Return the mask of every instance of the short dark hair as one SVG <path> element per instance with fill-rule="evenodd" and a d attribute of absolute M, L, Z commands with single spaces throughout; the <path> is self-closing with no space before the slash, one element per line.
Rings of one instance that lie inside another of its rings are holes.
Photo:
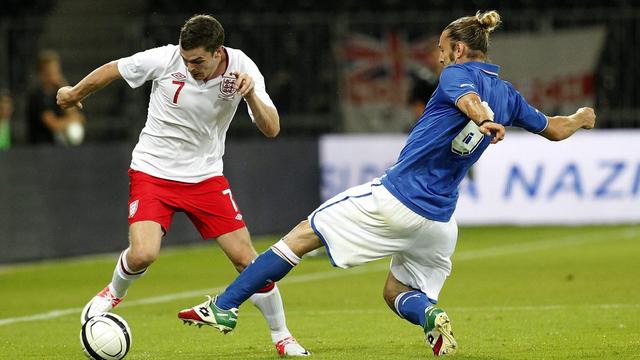
<path fill-rule="evenodd" d="M 180 32 L 180 46 L 185 50 L 192 50 L 203 46 L 208 52 L 213 53 L 224 43 L 224 30 L 220 22 L 210 15 L 195 15 L 186 21 Z"/>

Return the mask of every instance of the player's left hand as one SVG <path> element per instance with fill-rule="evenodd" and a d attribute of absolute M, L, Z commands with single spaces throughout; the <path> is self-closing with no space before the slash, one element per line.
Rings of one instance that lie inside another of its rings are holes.
<path fill-rule="evenodd" d="M 235 87 L 242 97 L 249 97 L 253 95 L 254 91 L 254 82 L 250 75 L 247 74 L 247 73 L 233 72 L 231 74 L 236 77 Z"/>
<path fill-rule="evenodd" d="M 490 121 L 486 121 L 483 125 L 479 127 L 480 132 L 485 135 L 492 137 L 491 144 L 495 144 L 504 139 L 505 135 L 505 129 L 503 125 Z"/>

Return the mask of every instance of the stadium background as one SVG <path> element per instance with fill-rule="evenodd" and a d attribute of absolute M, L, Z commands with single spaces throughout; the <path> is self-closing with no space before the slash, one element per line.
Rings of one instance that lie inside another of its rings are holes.
<path fill-rule="evenodd" d="M 355 0 L 332 5 L 308 1 L 286 2 L 219 2 L 205 5 L 195 1 L 125 1 L 99 2 L 34 0 L 28 1 L 3 1 L 0 22 L 0 87 L 11 89 L 17 107 L 12 122 L 14 148 L 0 155 L 0 227 L 5 247 L 0 263 L 116 250 L 123 244 L 105 240 L 126 237 L 124 218 L 128 156 L 144 123 L 149 87 L 133 90 L 120 80 L 87 101 L 85 113 L 88 119 L 85 144 L 76 148 L 32 147 L 26 144 L 26 94 L 35 83 L 34 67 L 38 50 L 51 48 L 59 52 L 66 77 L 72 84 L 100 64 L 151 47 L 176 42 L 178 31 L 185 18 L 194 13 L 212 13 L 219 17 L 226 30 L 226 44 L 246 51 L 262 69 L 269 91 L 281 114 L 281 134 L 276 141 L 264 141 L 249 120 L 242 104 L 229 130 L 225 172 L 230 179 L 253 234 L 272 234 L 285 231 L 329 195 L 384 170 L 385 162 L 372 171 L 366 162 L 349 165 L 366 169 L 352 180 L 335 183 L 322 171 L 328 168 L 320 150 L 327 135 L 347 132 L 404 134 L 415 119 L 405 103 L 421 62 L 422 40 L 435 35 L 452 19 L 482 9 L 496 8 L 503 15 L 504 23 L 493 39 L 528 35 L 532 54 L 543 54 L 539 64 L 532 63 L 526 71 L 546 64 L 551 72 L 558 63 L 570 68 L 579 59 L 574 49 L 591 49 L 587 66 L 579 73 L 553 73 L 552 77 L 570 80 L 558 84 L 539 76 L 516 70 L 502 74 L 549 115 L 588 104 L 597 107 L 599 129 L 613 128 L 626 129 L 640 127 L 639 84 L 636 66 L 640 59 L 640 46 L 630 46 L 640 35 L 640 9 L 633 1 L 583 2 L 557 1 L 552 4 L 529 1 L 477 1 L 454 4 L 442 1 L 410 2 L 377 0 L 363 6 Z M 196 241 L 197 235 L 180 216 L 166 244 Z M 545 36 L 557 37 L 595 30 L 598 36 L 588 36 L 576 44 L 571 38 L 549 49 L 568 49 L 545 53 Z M 634 154 L 627 161 L 627 206 L 637 204 L 638 180 L 633 177 Z M 530 46 L 514 49 L 507 45 L 498 57 L 498 63 L 518 63 L 518 56 Z M 371 127 L 366 122 L 377 118 L 386 122 Z M 396 157 L 397 150 L 392 147 L 382 157 Z M 349 151 L 351 144 L 347 140 L 337 147 Z M 379 139 L 374 137 L 369 140 L 374 148 Z M 365 119 L 351 125 L 354 118 Z"/>
<path fill-rule="evenodd" d="M 84 303 L 109 279 L 118 251 L 126 246 L 127 170 L 132 149 L 145 120 L 149 87 L 134 90 L 117 81 L 85 101 L 86 141 L 78 147 L 34 146 L 27 144 L 26 96 L 36 80 L 34 69 L 38 51 L 52 48 L 60 54 L 65 75 L 72 84 L 100 64 L 150 47 L 175 42 L 184 20 L 196 12 L 216 15 L 225 27 L 228 45 L 245 51 L 259 65 L 281 117 L 281 135 L 268 141 L 253 127 L 242 104 L 228 132 L 225 171 L 259 250 L 263 250 L 331 194 L 379 174 L 395 157 L 413 120 L 406 101 L 420 63 L 422 41 L 438 34 L 450 20 L 484 9 L 497 9 L 505 21 L 494 37 L 496 63 L 503 65 L 504 75 L 548 114 L 593 104 L 599 117 L 596 130 L 562 143 L 550 143 L 523 132 L 509 131 L 505 141 L 487 153 L 463 185 L 458 218 L 461 226 L 452 275 L 439 299 L 453 319 L 461 349 L 457 359 L 498 359 L 636 358 L 640 350 L 640 298 L 638 257 L 640 242 L 640 76 L 640 5 L 631 0 L 536 1 L 532 0 L 418 1 L 387 0 L 324 2 L 304 0 L 280 1 L 159 1 L 1 0 L 0 5 L 0 88 L 9 88 L 17 107 L 12 120 L 13 146 L 0 157 L 0 359 L 38 358 L 57 359 L 83 358 L 78 342 L 78 315 Z M 136 284 L 117 312 L 128 320 L 135 338 L 130 359 L 193 359 L 220 353 L 239 358 L 276 358 L 259 315 L 251 306 L 244 306 L 236 336 L 213 337 L 210 331 L 178 328 L 174 311 L 201 300 L 201 295 L 218 293 L 236 274 L 222 253 L 209 243 L 203 243 L 186 218 L 179 213 L 162 247 L 168 247 L 148 275 Z M 281 286 L 291 330 L 319 359 L 416 358 L 428 355 L 418 331 L 388 311 L 379 293 L 389 265 L 384 260 L 348 271 L 333 270 L 324 258 L 306 259 Z M 335 316 L 348 320 L 335 327 Z"/>

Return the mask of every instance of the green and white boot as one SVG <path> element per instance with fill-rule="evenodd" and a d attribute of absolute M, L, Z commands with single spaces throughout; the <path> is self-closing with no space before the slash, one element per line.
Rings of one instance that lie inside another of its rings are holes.
<path fill-rule="evenodd" d="M 449 317 L 443 310 L 435 306 L 430 306 L 425 311 L 426 321 L 424 330 L 426 341 L 432 349 L 435 356 L 446 355 L 451 355 L 455 353 L 457 348 L 457 343 L 453 334 Z"/>
<path fill-rule="evenodd" d="M 182 320 L 185 324 L 195 324 L 199 327 L 206 325 L 214 327 L 226 334 L 234 329 L 237 323 L 238 309 L 234 308 L 227 310 L 218 308 L 215 303 L 215 299 L 207 296 L 208 300 L 191 308 L 182 310 L 178 314 L 178 318 Z"/>

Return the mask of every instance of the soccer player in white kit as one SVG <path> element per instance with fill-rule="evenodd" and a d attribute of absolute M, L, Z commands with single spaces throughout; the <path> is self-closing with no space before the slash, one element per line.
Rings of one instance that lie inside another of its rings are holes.
<path fill-rule="evenodd" d="M 129 172 L 130 182 L 129 213 L 129 247 L 122 252 L 116 265 L 111 282 L 86 305 L 81 315 L 81 323 L 99 313 L 108 312 L 121 302 L 132 282 L 142 276 L 158 256 L 162 237 L 169 229 L 175 211 L 185 212 L 204 239 L 215 238 L 238 271 L 242 271 L 257 255 L 240 211 L 235 203 L 228 183 L 223 174 L 223 157 L 226 132 L 241 100 L 246 100 L 250 116 L 260 131 L 267 137 L 275 137 L 279 131 L 279 115 L 265 88 L 264 78 L 253 61 L 240 50 L 224 46 L 224 29 L 216 19 L 208 15 L 196 15 L 188 20 L 180 31 L 180 45 L 168 45 L 141 52 L 106 64 L 96 69 L 74 86 L 59 88 L 56 101 L 63 108 L 82 107 L 81 100 L 115 80 L 121 78 L 135 89 L 147 81 L 153 82 L 148 109 L 147 120 L 133 153 Z M 281 296 L 276 284 L 269 284 L 256 292 L 251 299 L 267 320 L 276 349 L 281 356 L 306 356 L 310 354 L 295 339 L 287 329 Z"/>
<path fill-rule="evenodd" d="M 451 258 L 456 245 L 457 227 L 453 214 L 458 196 L 458 187 L 468 170 L 489 146 L 503 140 L 506 126 L 516 126 L 554 141 L 563 140 L 582 128 L 594 128 L 595 114 L 592 108 L 581 108 L 574 115 L 548 117 L 531 106 L 510 84 L 499 77 L 499 66 L 489 63 L 487 55 L 490 34 L 501 21 L 496 10 L 457 19 L 444 28 L 439 41 L 440 61 L 444 66 L 438 86 L 410 134 L 397 162 L 378 179 L 349 189 L 328 200 L 278 242 L 254 260 L 222 294 L 215 298 L 179 313 L 180 318 L 195 317 L 224 331 L 231 331 L 237 325 L 238 307 L 258 289 L 284 277 L 300 262 L 302 256 L 312 250 L 324 246 L 333 265 L 344 269 L 389 256 L 391 264 L 382 295 L 388 306 L 403 319 L 420 327 L 435 356 L 454 354 L 457 348 L 449 317 L 437 304 L 439 294 L 452 267 Z"/>

